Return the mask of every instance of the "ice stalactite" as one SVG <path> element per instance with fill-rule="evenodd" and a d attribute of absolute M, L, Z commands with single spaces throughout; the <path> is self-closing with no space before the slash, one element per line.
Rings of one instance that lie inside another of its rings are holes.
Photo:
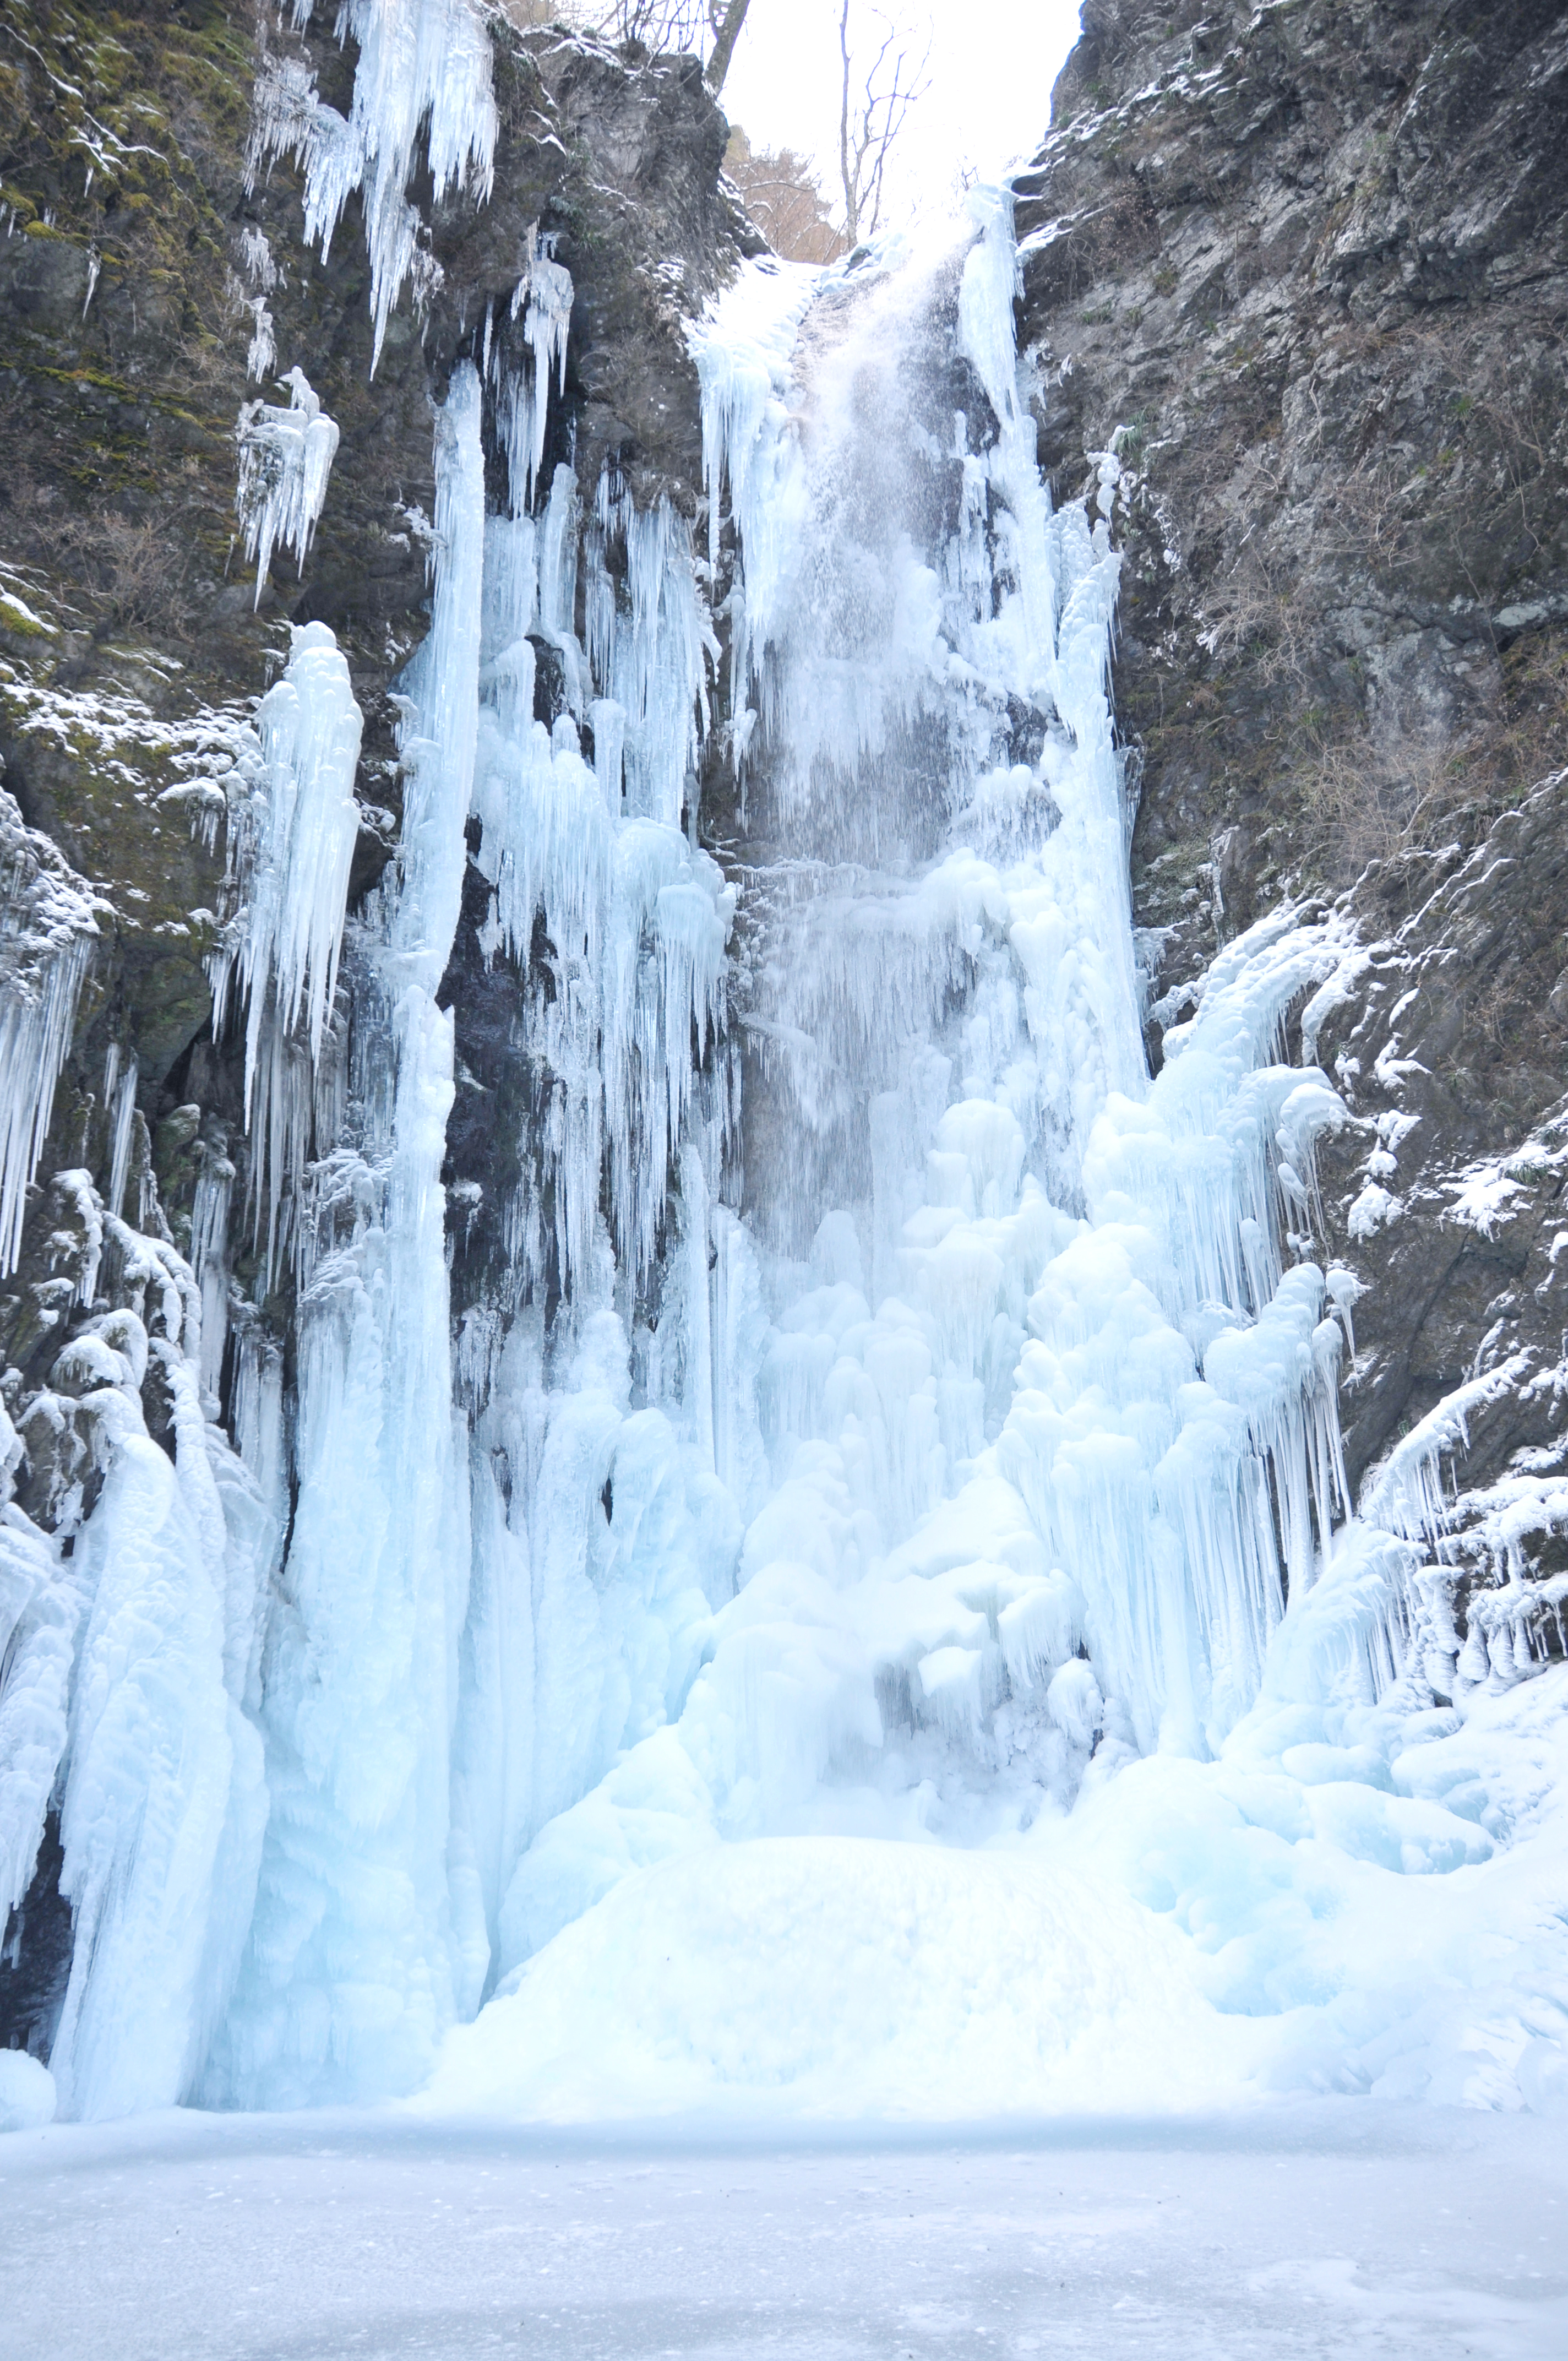
<path fill-rule="evenodd" d="M 302 370 L 296 367 L 281 381 L 291 389 L 288 407 L 258 401 L 242 405 L 236 430 L 239 462 L 236 510 L 245 533 L 247 556 L 257 563 L 256 605 L 259 605 L 276 548 L 291 548 L 302 566 L 323 507 L 340 433 L 334 421 L 323 412 Z"/>
<path fill-rule="evenodd" d="M 492 84 L 489 35 L 478 0 L 346 0 L 337 13 L 337 28 L 357 43 L 354 91 L 346 117 L 320 100 L 313 74 L 298 59 L 273 60 L 258 82 L 247 166 L 252 185 L 273 156 L 291 153 L 305 169 L 305 237 L 325 255 L 351 193 L 362 192 L 370 267 L 375 358 L 378 359 L 389 315 L 411 276 L 417 293 L 439 269 L 420 242 L 421 216 L 407 194 L 418 150 L 428 167 L 437 204 L 451 188 L 468 186 L 482 197 L 489 192 L 498 121 Z M 316 0 L 291 0 L 293 25 L 302 28 L 314 14 Z"/>
<path fill-rule="evenodd" d="M 570 272 L 535 245 L 527 269 L 517 283 L 507 313 L 510 321 L 522 313 L 521 341 L 529 358 L 509 358 L 501 340 L 494 335 L 494 303 L 487 312 L 485 333 L 487 379 L 496 387 L 496 429 L 507 459 L 513 515 L 523 516 L 531 511 L 543 464 L 553 381 L 558 392 L 565 390 L 570 322 L 575 292 Z"/>
<path fill-rule="evenodd" d="M 355 789 L 363 723 L 345 663 L 329 626 L 316 621 L 293 630 L 288 671 L 261 701 L 255 719 L 260 760 L 234 765 L 227 810 L 227 879 L 236 911 L 208 963 L 213 986 L 214 1034 L 222 1030 L 233 995 L 246 1005 L 245 1111 L 258 1147 L 251 1164 L 253 1209 L 258 1229 L 265 1211 L 269 1273 L 276 1262 L 281 1223 L 294 1218 L 313 1126 L 315 1085 L 336 991 L 350 873 L 360 818 Z M 221 1258 L 222 1241 L 214 1235 L 203 1241 L 202 1260 Z M 202 1207 L 203 1225 L 212 1229 L 216 1202 L 209 1190 Z"/>
<path fill-rule="evenodd" d="M 28 1190 L 50 1127 L 57 1082 L 71 1045 L 81 989 L 87 976 L 98 931 L 95 896 L 74 876 L 49 840 L 24 826 L 14 798 L 0 789 L 0 1275 L 13 1271 L 20 1251 Z"/>

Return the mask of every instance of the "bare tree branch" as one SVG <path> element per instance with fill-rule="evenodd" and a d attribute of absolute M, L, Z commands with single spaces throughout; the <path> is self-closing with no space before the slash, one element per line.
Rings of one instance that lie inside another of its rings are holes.
<path fill-rule="evenodd" d="M 727 76 L 735 47 L 746 20 L 751 0 L 709 0 L 708 21 L 715 38 L 715 45 L 706 69 L 708 83 L 716 96 L 720 93 Z"/>
<path fill-rule="evenodd" d="M 853 0 L 841 0 L 839 28 L 840 71 L 839 158 L 847 236 L 850 247 L 875 234 L 881 219 L 886 162 L 913 107 L 929 87 L 925 78 L 932 46 L 929 37 L 917 62 L 913 62 L 892 20 L 877 12 L 883 38 L 863 73 L 856 61 L 856 48 L 850 31 Z"/>

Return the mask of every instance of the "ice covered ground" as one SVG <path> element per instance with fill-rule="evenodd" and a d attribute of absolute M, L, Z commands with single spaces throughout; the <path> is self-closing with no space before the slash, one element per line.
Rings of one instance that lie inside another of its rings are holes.
<path fill-rule="evenodd" d="M 1568 2351 L 1568 2155 L 1560 2130 L 1539 2120 L 1339 2100 L 1163 2124 L 1076 2121 L 1003 2134 L 760 2145 L 701 2133 L 614 2138 L 408 2123 L 387 2113 L 218 2118 L 178 2114 L 16 2136 L 0 2151 L 0 2353 L 22 2361 L 114 2355 L 115 2361 L 526 2355 L 559 2361 L 775 2356 L 898 2361 L 976 2354 L 1251 2361 L 1352 2355 L 1507 2361 Z"/>

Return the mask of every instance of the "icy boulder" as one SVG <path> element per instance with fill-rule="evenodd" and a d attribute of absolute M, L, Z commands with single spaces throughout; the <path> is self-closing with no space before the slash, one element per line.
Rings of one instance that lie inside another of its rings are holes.
<path fill-rule="evenodd" d="M 51 2074 L 40 2061 L 20 2050 L 0 2051 L 0 2133 L 38 2129 L 53 2122 L 56 2110 L 56 2091 Z"/>

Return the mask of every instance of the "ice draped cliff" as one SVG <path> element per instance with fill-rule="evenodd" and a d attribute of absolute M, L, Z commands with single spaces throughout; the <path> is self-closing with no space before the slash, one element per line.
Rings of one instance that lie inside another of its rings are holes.
<path fill-rule="evenodd" d="M 101 1076 L 107 1170 L 40 1160 L 98 926 L 93 895 L 18 816 L 7 882 L 0 1246 L 15 1273 L 34 1205 L 61 1348 L 38 1346 L 0 1423 L 0 1859 L 18 1960 L 42 1880 L 71 1905 L 55 2004 L 30 2021 L 63 2112 L 90 2118 L 181 2102 L 264 2108 L 400 2095 L 551 2112 L 741 2097 L 948 2114 L 1323 2085 L 1545 2103 L 1563 2088 L 1564 1975 L 1552 1763 L 1565 1700 L 1538 1607 L 1454 1626 L 1443 1477 L 1486 1376 L 1411 1428 L 1354 1501 L 1338 1419 L 1361 1282 L 1329 1248 L 1318 1156 L 1354 1119 L 1315 1043 L 1364 962 L 1349 918 L 1285 900 L 1221 950 L 1148 1066 L 1149 943 L 1135 932 L 1127 875 L 1138 778 L 1112 719 L 1123 435 L 1095 454 L 1089 494 L 1055 507 L 1039 470 L 1011 194 L 994 192 L 934 242 L 889 245 L 822 271 L 739 254 L 678 324 L 700 403 L 702 499 L 644 482 L 572 420 L 570 232 L 530 221 L 463 314 L 435 394 L 432 511 L 403 510 L 429 570 L 428 628 L 396 673 L 390 857 L 356 881 L 367 715 L 330 622 L 297 621 L 270 689 L 211 719 L 202 775 L 170 793 L 224 869 L 207 960 L 214 1030 L 244 1063 L 241 1125 L 201 1150 L 186 1254 L 166 1234 L 128 1049 Z M 442 280 L 416 192 L 489 205 L 500 125 L 489 26 L 476 0 L 352 0 L 340 91 L 285 45 L 258 71 L 247 169 L 293 160 L 310 247 L 362 238 L 369 379 Z M 263 245 L 243 308 L 291 396 L 240 412 L 236 501 L 252 603 L 348 495 L 314 349 L 278 347 L 267 291 L 308 263 Z M 463 1045 L 493 1004 L 492 1063 L 476 1072 Z"/>

